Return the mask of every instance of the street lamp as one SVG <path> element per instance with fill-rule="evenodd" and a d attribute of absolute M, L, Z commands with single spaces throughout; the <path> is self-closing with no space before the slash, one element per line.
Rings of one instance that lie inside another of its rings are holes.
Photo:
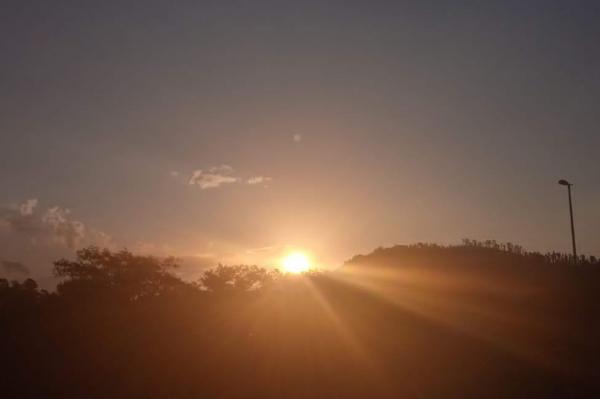
<path fill-rule="evenodd" d="M 571 186 L 574 185 L 570 183 L 566 180 L 562 179 L 557 183 L 567 187 L 568 191 L 569 205 L 570 219 L 571 227 L 572 247 L 574 262 L 577 263 L 577 257 L 576 244 L 574 224 L 573 215 L 573 211 L 571 193 Z"/>

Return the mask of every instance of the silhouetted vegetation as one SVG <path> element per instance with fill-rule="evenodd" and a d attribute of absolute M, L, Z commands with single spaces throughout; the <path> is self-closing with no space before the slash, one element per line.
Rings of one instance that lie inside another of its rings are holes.
<path fill-rule="evenodd" d="M 184 282 L 171 272 L 178 266 L 176 260 L 134 255 L 128 251 L 113 252 L 92 247 L 78 251 L 76 259 L 55 261 L 55 273 L 62 279 L 54 293 L 40 290 L 35 281 L 11 282 L 0 278 L 0 358 L 2 362 L 2 397 L 31 398 L 478 398 L 592 398 L 600 395 L 600 294 L 598 290 L 600 264 L 594 257 L 581 257 L 576 264 L 567 255 L 530 253 L 517 245 L 467 240 L 457 247 L 422 244 L 378 249 L 368 255 L 354 257 L 338 271 L 289 276 L 254 266 L 218 266 L 205 272 L 197 282 Z"/>
<path fill-rule="evenodd" d="M 199 287 L 213 293 L 222 293 L 245 292 L 264 288 L 275 281 L 279 276 L 278 271 L 267 271 L 266 269 L 255 266 L 240 265 L 232 266 L 226 266 L 219 264 L 216 268 L 205 271 L 199 281 Z"/>

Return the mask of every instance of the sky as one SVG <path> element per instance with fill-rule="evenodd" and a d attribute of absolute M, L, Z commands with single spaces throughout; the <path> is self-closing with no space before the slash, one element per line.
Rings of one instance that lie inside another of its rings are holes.
<path fill-rule="evenodd" d="M 501 1 L 117 1 L 7 1 L 0 12 L 0 151 L 0 273 L 16 277 L 28 274 L 44 282 L 51 274 L 51 262 L 89 244 L 181 259 L 189 276 L 219 262 L 276 266 L 282 255 L 294 249 L 306 251 L 319 267 L 337 267 L 353 255 L 384 246 L 417 242 L 458 243 L 463 237 L 516 242 L 533 251 L 570 250 L 567 192 L 556 180 L 564 178 L 573 183 L 575 220 L 579 252 L 600 255 L 600 130 L 600 4 L 595 1 Z"/>

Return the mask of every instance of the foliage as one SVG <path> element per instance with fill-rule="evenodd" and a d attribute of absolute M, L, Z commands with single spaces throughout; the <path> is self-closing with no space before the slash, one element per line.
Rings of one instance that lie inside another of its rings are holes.
<path fill-rule="evenodd" d="M 109 292 L 112 296 L 123 297 L 129 300 L 136 300 L 146 297 L 158 296 L 181 287 L 184 283 L 170 272 L 177 267 L 176 259 L 172 258 L 159 259 L 155 257 L 135 255 L 125 250 L 115 252 L 91 246 L 77 251 L 75 261 L 63 259 L 54 262 L 54 272 L 56 276 L 67 279 L 58 285 L 57 289 L 60 294 L 67 295 L 71 293 L 83 294 L 98 291 Z"/>
<path fill-rule="evenodd" d="M 279 276 L 278 271 L 268 271 L 257 266 L 238 265 L 232 266 L 226 266 L 219 264 L 216 268 L 205 271 L 200 279 L 201 287 L 211 292 L 218 292 L 216 293 L 235 291 L 240 292 L 254 290 L 262 288 L 275 281 Z"/>

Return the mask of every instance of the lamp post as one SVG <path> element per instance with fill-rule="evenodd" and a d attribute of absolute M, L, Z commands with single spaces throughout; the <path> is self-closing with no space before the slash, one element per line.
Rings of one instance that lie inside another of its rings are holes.
<path fill-rule="evenodd" d="M 570 183 L 566 180 L 562 179 L 557 183 L 567 187 L 568 191 L 569 207 L 570 217 L 571 229 L 572 247 L 574 262 L 577 263 L 577 257 L 576 244 L 574 224 L 573 213 L 572 201 L 571 192 L 571 186 L 574 185 Z"/>

